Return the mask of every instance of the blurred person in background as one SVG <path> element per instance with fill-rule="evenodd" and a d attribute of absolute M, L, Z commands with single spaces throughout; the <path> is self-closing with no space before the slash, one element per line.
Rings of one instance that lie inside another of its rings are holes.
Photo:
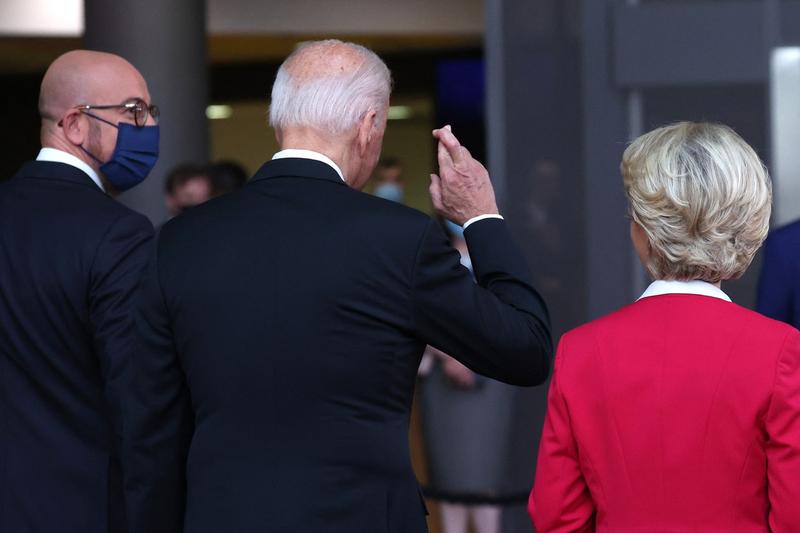
<path fill-rule="evenodd" d="M 773 231 L 767 239 L 764 247 L 762 269 L 759 280 L 756 310 L 771 318 L 785 322 L 792 325 L 796 328 L 800 328 L 800 220 Z"/>
<path fill-rule="evenodd" d="M 771 207 L 771 186 L 767 172 L 755 152 L 734 131 L 722 125 L 683 122 L 656 129 L 635 140 L 624 153 L 621 169 L 629 209 L 631 239 L 641 261 L 654 280 L 637 302 L 564 334 L 558 348 L 529 510 L 537 532 L 620 531 L 720 531 L 800 532 L 800 331 L 734 304 L 720 288 L 720 282 L 742 276 L 767 234 Z"/>
<path fill-rule="evenodd" d="M 121 462 L 122 403 L 125 396 L 128 365 L 134 354 L 133 300 L 154 232 L 148 219 L 113 200 L 113 196 L 143 181 L 158 160 L 158 109 L 152 105 L 146 81 L 128 61 L 114 54 L 77 50 L 62 55 L 49 66 L 42 81 L 39 99 L 42 148 L 35 161 L 27 162 L 11 180 L 0 184 L 0 431 L 0 531 L 7 533 L 118 533 L 126 531 Z"/>
<path fill-rule="evenodd" d="M 373 181 L 373 195 L 402 204 L 405 199 L 405 185 L 403 177 L 403 168 L 398 158 L 388 157 L 381 160 L 378 164 L 375 171 Z"/>
<path fill-rule="evenodd" d="M 514 466 L 509 463 L 515 396 L 513 387 L 475 373 L 456 359 L 435 348 L 428 346 L 425 356 L 431 366 L 421 382 L 420 399 L 423 432 L 428 468 L 428 483 L 425 489 L 426 496 L 439 501 L 444 533 L 468 533 L 470 526 L 477 533 L 499 533 L 501 525 L 501 503 L 524 501 L 531 486 L 510 487 L 507 473 Z M 459 253 L 462 266 L 472 272 L 472 263 L 462 227 L 445 220 L 445 227 L 453 246 Z"/>
<path fill-rule="evenodd" d="M 212 172 L 210 166 L 190 163 L 186 163 L 175 167 L 168 174 L 164 182 L 166 204 L 169 212 L 172 217 L 178 216 L 186 210 L 208 201 L 214 196 L 214 186 L 212 182 Z"/>
<path fill-rule="evenodd" d="M 392 78 L 384 62 L 370 50 L 356 44 L 331 40 L 304 43 L 279 68 L 272 91 L 270 121 L 281 149 L 267 161 L 243 189 L 197 207 L 165 224 L 144 280 L 137 322 L 142 344 L 136 360 L 126 425 L 126 486 L 133 533 L 252 531 L 320 533 L 425 533 L 425 507 L 410 461 L 408 431 L 416 374 L 425 345 L 430 344 L 458 358 L 471 369 L 518 385 L 540 385 L 548 375 L 551 345 L 546 307 L 530 282 L 527 266 L 498 211 L 488 173 L 446 127 L 433 132 L 438 144 L 439 175 L 431 175 L 430 193 L 437 211 L 464 227 L 478 283 L 460 263 L 438 223 L 423 213 L 361 192 L 378 162 L 386 127 Z"/>

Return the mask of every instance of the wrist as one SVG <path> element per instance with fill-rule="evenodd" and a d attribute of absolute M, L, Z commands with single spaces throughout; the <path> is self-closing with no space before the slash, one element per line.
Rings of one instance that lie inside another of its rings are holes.
<path fill-rule="evenodd" d="M 465 229 L 474 223 L 479 222 L 486 219 L 497 219 L 504 220 L 503 216 L 498 213 L 488 213 L 473 217 L 469 219 L 462 224 L 462 228 Z"/>

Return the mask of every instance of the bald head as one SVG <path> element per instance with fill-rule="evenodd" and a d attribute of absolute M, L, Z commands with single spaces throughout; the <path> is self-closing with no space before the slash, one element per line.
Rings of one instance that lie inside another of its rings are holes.
<path fill-rule="evenodd" d="M 361 45 L 333 40 L 304 43 L 284 61 L 279 70 L 273 88 L 270 109 L 270 124 L 278 130 L 294 127 L 309 127 L 331 134 L 341 134 L 355 127 L 360 119 L 371 111 L 375 111 L 380 119 L 388 103 L 391 86 L 391 77 L 387 67 L 377 55 Z"/>
<path fill-rule="evenodd" d="M 285 64 L 286 69 L 296 84 L 305 84 L 315 80 L 339 77 L 354 73 L 363 65 L 369 56 L 364 49 L 335 40 L 313 42 L 299 47 L 297 51 L 288 58 Z"/>
<path fill-rule="evenodd" d="M 104 106 L 122 104 L 138 98 L 150 104 L 150 97 L 145 80 L 132 64 L 119 56 L 107 53 L 83 50 L 74 50 L 61 55 L 50 65 L 42 80 L 39 99 L 39 110 L 41 118 L 41 142 L 43 147 L 51 147 L 74 155 L 93 167 L 98 168 L 97 160 L 106 161 L 111 157 L 117 135 L 116 129 L 104 124 L 82 112 L 77 106 L 84 105 Z M 91 113 L 110 124 L 133 121 L 132 114 L 116 109 L 96 109 Z"/>
<path fill-rule="evenodd" d="M 75 50 L 63 54 L 52 63 L 45 74 L 41 85 L 39 103 L 39 111 L 42 118 L 59 121 L 67 111 L 77 105 L 91 104 L 121 103 L 115 100 L 105 100 L 113 94 L 115 86 L 138 86 L 146 88 L 144 80 L 139 72 L 128 61 L 114 54 L 84 50 Z M 131 96 L 126 94 L 122 99 Z"/>

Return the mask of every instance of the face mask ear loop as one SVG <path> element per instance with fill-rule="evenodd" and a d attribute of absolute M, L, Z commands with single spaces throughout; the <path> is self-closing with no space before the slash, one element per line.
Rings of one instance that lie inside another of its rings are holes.
<path fill-rule="evenodd" d="M 119 129 L 118 125 L 85 110 L 81 110 L 81 113 L 97 120 L 105 123 L 117 129 Z M 99 159 L 81 145 L 79 146 L 82 151 L 88 155 L 93 159 L 101 165 L 105 163 Z"/>
<path fill-rule="evenodd" d="M 105 123 L 115 128 L 119 129 L 118 125 L 94 114 L 84 110 L 81 110 L 81 114 L 82 113 L 90 117 Z"/>
<path fill-rule="evenodd" d="M 103 162 L 86 149 L 81 145 L 80 144 L 79 148 L 99 164 L 101 165 L 104 164 Z"/>

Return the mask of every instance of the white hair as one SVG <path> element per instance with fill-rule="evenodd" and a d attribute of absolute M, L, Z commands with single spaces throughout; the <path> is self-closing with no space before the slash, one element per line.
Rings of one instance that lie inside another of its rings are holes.
<path fill-rule="evenodd" d="M 312 127 L 335 135 L 351 130 L 368 112 L 375 111 L 377 115 L 376 126 L 383 123 L 391 90 L 391 75 L 385 63 L 373 52 L 363 46 L 332 39 L 301 44 L 283 63 L 278 70 L 272 90 L 269 111 L 269 124 L 277 130 L 292 126 Z M 356 69 L 343 69 L 332 76 L 328 71 L 298 79 L 292 73 L 293 69 L 288 67 L 298 55 L 312 47 L 330 47 L 343 46 L 363 60 Z"/>
<path fill-rule="evenodd" d="M 743 274 L 767 235 L 771 208 L 771 183 L 766 169 L 753 149 L 729 127 L 718 124 L 681 122 L 654 130 L 636 139 L 624 152 L 621 170 L 632 219 L 644 229 L 650 244 L 649 272 L 657 279 L 704 280 L 712 283 L 738 277 Z"/>

